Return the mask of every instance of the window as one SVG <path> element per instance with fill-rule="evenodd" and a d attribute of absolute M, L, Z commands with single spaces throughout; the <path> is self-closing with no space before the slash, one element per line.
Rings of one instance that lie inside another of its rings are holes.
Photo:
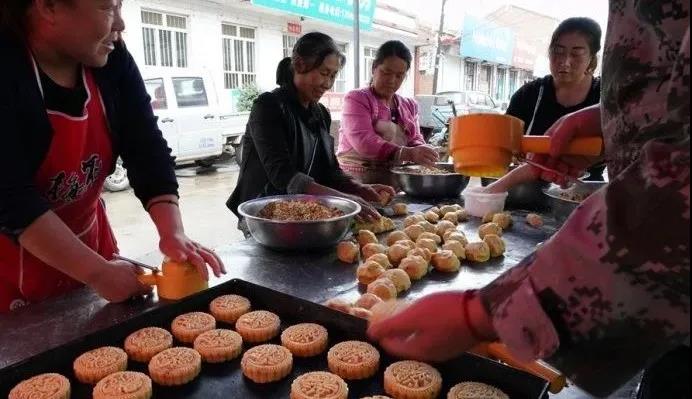
<path fill-rule="evenodd" d="M 507 74 L 507 70 L 503 68 L 498 68 L 497 73 L 497 82 L 495 96 L 496 99 L 504 99 L 505 97 L 505 86 L 506 82 L 505 81 Z"/>
<path fill-rule="evenodd" d="M 153 110 L 167 109 L 167 100 L 165 91 L 164 82 L 162 78 L 157 78 L 155 79 L 151 79 L 145 80 L 145 87 L 147 92 L 151 98 L 151 105 Z"/>
<path fill-rule="evenodd" d="M 477 64 L 472 62 L 466 61 L 465 64 L 465 90 L 474 90 L 475 86 L 475 81 Z"/>
<path fill-rule="evenodd" d="M 492 67 L 485 65 L 481 67 L 480 79 L 479 82 L 478 91 L 485 93 L 490 93 L 491 86 Z"/>
<path fill-rule="evenodd" d="M 338 73 L 336 77 L 334 85 L 332 91 L 336 93 L 346 93 L 346 72 L 344 67 Z M 347 54 L 347 44 L 343 43 L 337 43 L 337 46 L 340 52 L 345 55 Z"/>
<path fill-rule="evenodd" d="M 227 89 L 237 89 L 256 82 L 256 46 L 255 42 L 256 36 L 256 29 L 242 26 L 226 24 L 222 24 L 223 50 L 224 86 Z"/>
<path fill-rule="evenodd" d="M 141 13 L 143 36 L 143 42 L 145 65 L 186 68 L 188 65 L 187 42 L 187 21 L 186 17 L 172 15 L 142 10 Z"/>
<path fill-rule="evenodd" d="M 372 77 L 372 69 L 374 61 L 376 57 L 377 49 L 369 47 L 364 47 L 364 64 L 363 62 L 364 70 L 364 82 L 369 82 Z"/>
<path fill-rule="evenodd" d="M 511 95 L 516 92 L 518 83 L 517 81 L 518 79 L 518 71 L 514 70 L 510 71 L 510 95 Z"/>
<path fill-rule="evenodd" d="M 189 107 L 206 106 L 208 105 L 208 101 L 203 79 L 199 77 L 180 77 L 172 79 L 177 103 L 179 107 Z"/>
<path fill-rule="evenodd" d="M 292 55 L 293 49 L 298 39 L 298 37 L 296 36 L 283 34 L 283 50 L 284 58 L 293 56 Z"/>

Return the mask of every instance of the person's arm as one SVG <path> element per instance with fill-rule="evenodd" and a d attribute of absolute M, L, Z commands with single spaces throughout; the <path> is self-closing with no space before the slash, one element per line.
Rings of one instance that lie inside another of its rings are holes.
<path fill-rule="evenodd" d="M 397 152 L 400 147 L 383 139 L 374 129 L 372 118 L 372 110 L 366 97 L 361 91 L 354 91 L 349 93 L 345 96 L 341 122 L 341 133 L 358 154 L 368 159 L 387 160 L 391 159 Z"/>

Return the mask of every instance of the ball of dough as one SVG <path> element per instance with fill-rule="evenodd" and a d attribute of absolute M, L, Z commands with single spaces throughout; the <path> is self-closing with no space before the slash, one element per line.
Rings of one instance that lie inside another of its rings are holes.
<path fill-rule="evenodd" d="M 367 309 L 358 307 L 352 307 L 349 313 L 354 316 L 360 318 L 364 319 L 369 320 L 372 315 L 371 311 Z"/>
<path fill-rule="evenodd" d="M 441 239 L 447 231 L 452 230 L 456 230 L 456 228 L 455 224 L 447 220 L 442 220 L 437 223 L 436 228 L 436 233 L 440 238 Z"/>
<path fill-rule="evenodd" d="M 458 223 L 465 222 L 469 220 L 469 216 L 468 211 L 467 211 L 464 209 L 459 209 L 461 210 L 457 210 L 456 212 Z"/>
<path fill-rule="evenodd" d="M 424 248 L 428 250 L 432 253 L 433 253 L 437 252 L 438 248 L 437 244 L 432 239 L 426 238 L 419 238 L 416 242 L 416 246 L 420 248 Z"/>
<path fill-rule="evenodd" d="M 469 243 L 464 233 L 456 230 L 453 231 L 448 231 L 444 236 L 444 241 L 445 243 L 449 241 L 455 241 L 459 242 L 464 246 Z"/>
<path fill-rule="evenodd" d="M 354 306 L 359 308 L 370 309 L 377 304 L 382 302 L 382 299 L 375 295 L 370 293 L 364 293 L 354 304 Z M 394 269 L 397 270 L 399 269 Z"/>
<path fill-rule="evenodd" d="M 339 312 L 349 313 L 351 308 L 352 308 L 352 304 L 342 299 L 338 298 L 333 298 L 324 303 L 324 307 L 325 306 L 334 310 L 341 311 Z"/>
<path fill-rule="evenodd" d="M 395 244 L 387 249 L 387 255 L 390 261 L 394 265 L 398 265 L 401 261 L 407 254 L 409 250 L 407 246 L 399 244 Z"/>
<path fill-rule="evenodd" d="M 413 240 L 414 241 L 418 239 L 420 235 L 421 234 L 425 232 L 425 229 L 420 225 L 416 224 L 408 226 L 404 230 L 404 232 L 408 235 L 409 239 Z"/>
<path fill-rule="evenodd" d="M 433 254 L 432 260 L 432 264 L 435 269 L 441 272 L 457 272 L 460 268 L 460 262 L 458 257 L 450 250 L 443 250 Z"/>
<path fill-rule="evenodd" d="M 439 220 L 440 216 L 435 212 L 431 210 L 425 213 L 425 219 L 430 223 L 437 223 Z"/>
<path fill-rule="evenodd" d="M 432 253 L 429 249 L 422 247 L 418 247 L 408 252 L 407 256 L 419 256 L 423 258 L 429 264 L 432 258 Z"/>
<path fill-rule="evenodd" d="M 378 240 L 376 236 L 372 231 L 366 230 L 360 230 L 357 236 L 357 240 L 361 248 L 368 244 L 373 243 L 378 243 Z"/>
<path fill-rule="evenodd" d="M 464 209 L 461 205 L 457 204 L 452 204 L 451 206 L 455 208 L 456 211 L 462 210 Z"/>
<path fill-rule="evenodd" d="M 487 212 L 482 218 L 482 223 L 490 223 L 497 212 Z"/>
<path fill-rule="evenodd" d="M 371 310 L 372 315 L 369 320 L 370 324 L 376 323 L 389 318 L 406 309 L 410 304 L 408 301 L 400 300 L 390 300 L 388 301 L 384 301 L 374 306 Z"/>
<path fill-rule="evenodd" d="M 398 241 L 403 240 L 409 240 L 409 236 L 403 231 L 397 230 L 388 234 L 387 239 L 386 237 L 386 242 L 388 246 L 391 246 Z"/>
<path fill-rule="evenodd" d="M 441 244 L 442 240 L 442 239 L 439 235 L 435 233 L 431 233 L 425 232 L 419 236 L 419 239 L 428 239 L 432 240 L 437 244 Z"/>
<path fill-rule="evenodd" d="M 494 257 L 498 257 L 503 256 L 506 248 L 505 244 L 503 240 L 500 236 L 492 234 L 487 234 L 482 240 L 488 245 L 490 252 L 490 256 L 494 258 Z"/>
<path fill-rule="evenodd" d="M 380 253 L 386 253 L 386 248 L 385 246 L 378 243 L 370 243 L 365 245 L 362 249 L 363 258 L 367 259 L 368 258 L 375 254 Z"/>
<path fill-rule="evenodd" d="M 402 245 L 408 247 L 409 250 L 414 249 L 416 248 L 415 244 L 416 243 L 408 239 L 405 240 L 401 240 L 396 242 L 395 244 Z"/>
<path fill-rule="evenodd" d="M 398 268 L 406 272 L 409 276 L 411 280 L 419 280 L 423 277 L 428 273 L 428 262 L 420 256 L 408 256 L 402 260 Z"/>
<path fill-rule="evenodd" d="M 433 207 L 428 210 L 429 212 L 433 212 L 439 216 L 443 216 L 441 215 L 440 214 L 440 208 L 438 207 Z"/>
<path fill-rule="evenodd" d="M 508 229 L 512 224 L 512 218 L 510 214 L 508 213 L 502 212 L 504 213 L 499 213 L 494 215 L 491 222 L 495 223 L 499 226 L 504 230 Z"/>
<path fill-rule="evenodd" d="M 383 253 L 376 253 L 378 254 L 373 254 L 373 255 L 366 259 L 366 263 L 369 262 L 374 262 L 378 263 L 385 269 L 387 269 L 392 268 L 392 264 L 391 264 L 387 255 Z"/>
<path fill-rule="evenodd" d="M 449 213 L 456 212 L 457 209 L 453 206 L 455 205 L 445 205 L 440 207 L 440 213 L 441 215 L 445 215 Z"/>
<path fill-rule="evenodd" d="M 429 222 L 425 221 L 418 223 L 422 228 L 423 226 L 424 231 L 430 233 L 435 233 L 435 226 Z"/>
<path fill-rule="evenodd" d="M 474 242 L 470 243 L 465 247 L 465 251 L 466 259 L 475 262 L 487 262 L 490 258 L 490 249 L 487 243 L 482 241 L 480 242 Z"/>
<path fill-rule="evenodd" d="M 458 241 L 451 240 L 447 240 L 443 246 L 442 247 L 443 250 L 448 250 L 453 252 L 457 258 L 461 259 L 465 259 L 465 246 L 461 243 Z"/>
<path fill-rule="evenodd" d="M 390 192 L 382 190 L 383 191 L 378 192 L 379 197 L 381 206 L 385 206 L 390 203 L 393 198 L 393 196 Z"/>
<path fill-rule="evenodd" d="M 416 214 L 409 216 L 404 219 L 404 226 L 406 227 L 417 224 L 421 222 L 425 221 L 425 217 L 421 214 Z"/>
<path fill-rule="evenodd" d="M 396 287 L 390 279 L 386 278 L 379 278 L 368 285 L 367 292 L 375 295 L 385 301 L 395 299 L 397 295 Z"/>
<path fill-rule="evenodd" d="M 384 274 L 385 270 L 379 263 L 372 261 L 367 261 L 358 267 L 356 272 L 358 281 L 362 284 L 367 285 L 371 283 Z"/>
<path fill-rule="evenodd" d="M 544 222 L 542 217 L 540 215 L 533 213 L 531 213 L 526 216 L 526 222 L 531 226 L 535 228 L 539 228 L 543 226 Z"/>
<path fill-rule="evenodd" d="M 397 203 L 392 205 L 392 210 L 395 216 L 403 216 L 408 214 L 408 209 L 407 204 L 403 203 Z"/>
<path fill-rule="evenodd" d="M 491 234 L 497 235 L 500 236 L 502 235 L 503 231 L 501 227 L 495 223 L 490 222 L 482 225 L 479 227 L 478 234 L 481 239 L 483 239 L 486 235 Z"/>
<path fill-rule="evenodd" d="M 341 241 L 337 246 L 337 256 L 339 260 L 345 263 L 353 263 L 358 260 L 359 250 L 359 246 L 355 243 L 351 241 Z"/>
<path fill-rule="evenodd" d="M 411 280 L 408 274 L 404 270 L 400 269 L 391 269 L 384 272 L 383 276 L 390 279 L 394 284 L 397 290 L 397 294 L 408 290 L 411 286 Z"/>
<path fill-rule="evenodd" d="M 457 212 L 455 211 L 453 212 L 449 212 L 444 215 L 442 219 L 443 221 L 447 221 L 451 222 L 456 225 L 457 223 L 458 225 L 458 219 Z"/>

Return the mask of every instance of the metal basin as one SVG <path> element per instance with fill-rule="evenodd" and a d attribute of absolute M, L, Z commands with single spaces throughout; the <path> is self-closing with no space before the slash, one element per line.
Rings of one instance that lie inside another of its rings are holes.
<path fill-rule="evenodd" d="M 533 211 L 546 211 L 549 207 L 548 197 L 543 193 L 550 185 L 550 183 L 540 180 L 535 181 L 529 182 L 516 185 L 509 190 L 507 199 L 504 206 L 509 209 L 521 209 Z M 487 186 L 498 180 L 497 178 L 484 178 L 480 179 L 483 187 Z"/>
<path fill-rule="evenodd" d="M 544 194 L 548 201 L 552 216 L 554 217 L 559 224 L 564 223 L 583 201 L 579 201 L 566 198 L 561 195 L 561 193 L 566 191 L 555 185 L 551 185 L 550 187 L 544 190 Z M 604 182 L 581 182 L 579 185 L 579 192 L 585 197 L 597 191 L 608 183 Z"/>
<path fill-rule="evenodd" d="M 414 197 L 437 198 L 457 198 L 467 185 L 469 181 L 469 177 L 456 173 L 452 164 L 442 163 L 437 163 L 435 167 L 450 172 L 446 174 L 426 175 L 420 173 L 419 165 L 415 165 L 396 167 L 391 169 L 401 188 L 409 195 Z"/>
<path fill-rule="evenodd" d="M 301 250 L 322 249 L 335 246 L 338 242 L 344 238 L 349 231 L 354 218 L 361 210 L 361 206 L 357 203 L 347 199 L 330 196 L 284 195 L 260 198 L 244 202 L 239 206 L 238 211 L 244 218 L 251 235 L 259 243 L 269 248 L 285 250 Z M 328 207 L 336 208 L 344 212 L 344 215 L 336 218 L 316 221 L 279 221 L 262 218 L 257 216 L 262 209 L 270 203 L 279 200 L 293 200 L 316 201 Z"/>

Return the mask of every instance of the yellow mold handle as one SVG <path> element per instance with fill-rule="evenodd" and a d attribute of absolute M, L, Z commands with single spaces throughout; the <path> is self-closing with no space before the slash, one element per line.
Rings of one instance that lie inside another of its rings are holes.
<path fill-rule="evenodd" d="M 574 155 L 591 156 L 595 157 L 601 155 L 603 151 L 603 139 L 600 137 L 580 137 L 571 141 L 567 147 L 563 155 Z M 521 138 L 521 152 L 525 154 L 527 153 L 546 154 L 550 154 L 551 138 L 548 136 L 525 136 Z"/>
<path fill-rule="evenodd" d="M 150 286 L 154 286 L 157 284 L 156 275 L 154 274 L 140 274 L 139 276 L 138 274 L 138 279 L 141 284 Z"/>

